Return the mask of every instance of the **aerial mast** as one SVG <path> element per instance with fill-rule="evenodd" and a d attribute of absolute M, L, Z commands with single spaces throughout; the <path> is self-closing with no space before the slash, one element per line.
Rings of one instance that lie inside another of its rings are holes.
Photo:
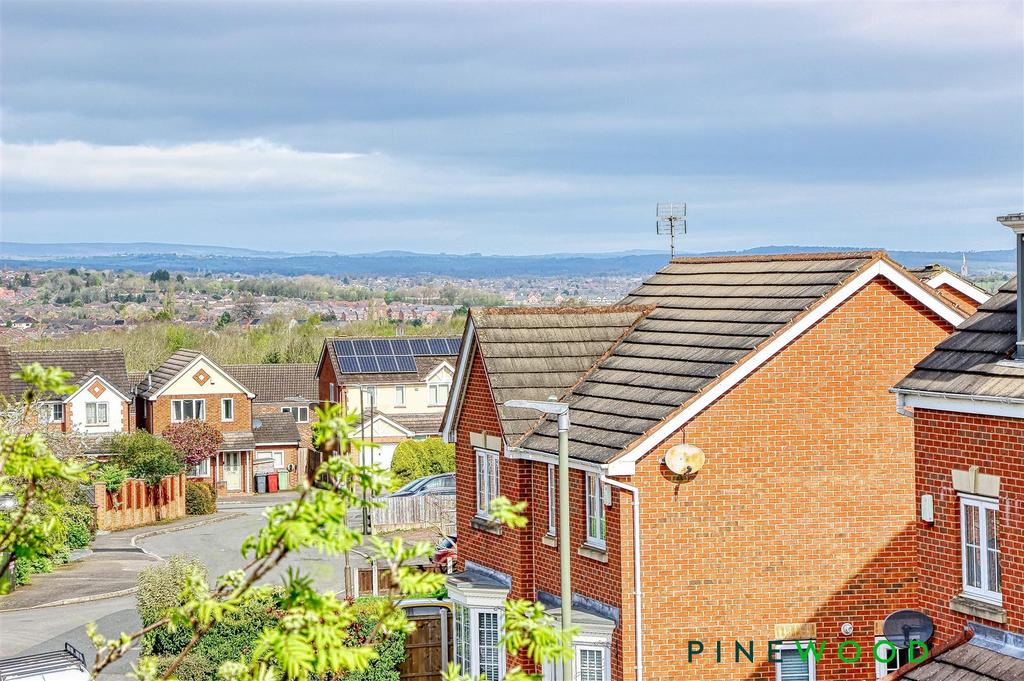
<path fill-rule="evenodd" d="M 686 203 L 669 202 L 667 203 L 657 203 L 656 210 L 656 231 L 658 235 L 668 235 L 670 239 L 670 256 L 675 257 L 675 240 L 678 233 L 686 234 L 686 214 L 687 208 Z"/>

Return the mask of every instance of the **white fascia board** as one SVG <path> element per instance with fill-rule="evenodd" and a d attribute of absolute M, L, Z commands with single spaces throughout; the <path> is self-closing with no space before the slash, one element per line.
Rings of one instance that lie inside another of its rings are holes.
<path fill-rule="evenodd" d="M 436 367 L 425 377 L 424 381 L 429 383 L 433 377 L 444 369 L 447 368 L 449 372 L 454 374 L 455 368 L 446 360 L 442 360 L 440 364 Z"/>
<path fill-rule="evenodd" d="M 239 392 L 241 392 L 251 399 L 255 399 L 255 394 L 251 392 L 237 381 L 233 376 L 214 361 L 202 354 L 199 354 L 190 362 L 165 383 L 157 392 L 147 400 L 154 401 L 159 397 L 179 378 L 197 364 L 204 360 L 213 366 L 230 381 Z"/>
<path fill-rule="evenodd" d="M 255 445 L 257 449 L 267 447 L 288 446 L 295 447 L 299 445 L 299 442 L 295 441 L 290 442 L 272 442 L 264 443 L 260 442 Z"/>
<path fill-rule="evenodd" d="M 557 455 L 519 447 L 507 447 L 505 449 L 505 457 L 512 459 L 519 459 L 528 460 L 541 463 L 558 465 L 559 460 Z M 604 466 L 598 463 L 582 461 L 583 460 L 569 458 L 569 466 L 573 469 L 604 474 Z"/>
<path fill-rule="evenodd" d="M 475 339 L 475 327 L 472 315 L 468 315 L 466 327 L 455 372 L 455 376 L 450 394 L 449 406 L 445 413 L 441 434 L 445 443 L 451 444 L 455 442 L 455 435 L 454 431 L 456 416 L 461 409 L 461 403 L 464 395 L 465 383 L 468 379 L 468 371 L 467 367 Z"/>
<path fill-rule="evenodd" d="M 991 296 L 982 289 L 947 270 L 926 281 L 927 285 L 935 289 L 944 284 L 949 286 L 969 297 L 980 304 L 986 302 Z"/>
<path fill-rule="evenodd" d="M 387 417 L 387 415 L 378 412 L 371 419 L 369 423 L 362 426 L 363 428 L 374 423 L 383 422 L 389 425 L 408 436 L 412 436 L 416 433 L 410 429 Z"/>
<path fill-rule="evenodd" d="M 630 476 L 634 474 L 636 462 L 723 395 L 759 368 L 815 324 L 850 298 L 877 276 L 884 276 L 953 326 L 959 325 L 966 319 L 917 280 L 883 260 L 878 260 L 824 300 L 808 314 L 798 320 L 773 339 L 754 355 L 736 367 L 734 371 L 712 386 L 687 407 L 666 420 L 658 427 L 640 440 L 621 457 L 608 464 L 608 476 Z"/>
<path fill-rule="evenodd" d="M 905 391 L 897 390 L 903 397 L 905 406 L 932 410 L 1021 419 L 1024 420 L 1024 401 L 994 398 L 986 398 L 977 396 Z"/>
<path fill-rule="evenodd" d="M 98 380 L 109 390 L 119 397 L 121 401 L 130 403 L 131 399 L 120 390 L 109 382 L 101 374 L 92 374 L 75 392 L 69 395 L 62 400 L 57 400 L 65 403 L 69 403 L 83 391 L 87 389 L 87 386 L 91 386 L 94 380 Z"/>

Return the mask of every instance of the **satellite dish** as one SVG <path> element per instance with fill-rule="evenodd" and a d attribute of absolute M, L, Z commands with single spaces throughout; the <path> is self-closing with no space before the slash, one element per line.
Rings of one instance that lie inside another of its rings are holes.
<path fill-rule="evenodd" d="M 927 614 L 911 609 L 905 609 L 894 612 L 887 617 L 883 624 L 883 633 L 888 642 L 898 648 L 904 649 L 909 647 L 911 641 L 917 641 L 926 642 L 931 638 L 934 632 L 934 625 L 931 619 Z"/>
<path fill-rule="evenodd" d="M 684 443 L 672 447 L 666 452 L 663 462 L 669 470 L 678 475 L 686 475 L 695 473 L 701 470 L 706 461 L 706 456 L 700 448 L 694 445 Z"/>
<path fill-rule="evenodd" d="M 261 419 L 257 418 L 253 418 L 252 420 L 253 428 L 255 429 L 259 429 L 262 427 L 263 423 Z"/>

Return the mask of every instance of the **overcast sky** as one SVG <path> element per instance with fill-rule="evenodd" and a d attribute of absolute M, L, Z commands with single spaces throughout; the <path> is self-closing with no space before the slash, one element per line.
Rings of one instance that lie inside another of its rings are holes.
<path fill-rule="evenodd" d="M 1024 209 L 1024 22 L 1020 2 L 612 3 L 599 4 L 222 2 L 2 2 L 2 43 L 2 239 L 12 241 L 161 241 L 289 250 L 527 253 L 661 248 L 652 219 L 657 201 L 687 201 L 690 217 L 683 250 L 737 249 L 770 244 L 879 246 L 895 249 L 1008 249 L 1013 242 L 994 216 Z"/>

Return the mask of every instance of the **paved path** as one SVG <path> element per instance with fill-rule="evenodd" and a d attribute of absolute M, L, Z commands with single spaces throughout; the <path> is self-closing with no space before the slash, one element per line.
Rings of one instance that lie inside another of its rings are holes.
<path fill-rule="evenodd" d="M 99 537 L 93 547 L 112 551 L 97 550 L 80 564 L 61 571 L 60 583 L 80 594 L 88 590 L 113 590 L 113 586 L 124 585 L 133 589 L 138 571 L 162 558 L 182 553 L 198 556 L 208 567 L 211 578 L 242 565 L 241 545 L 246 536 L 258 530 L 263 524 L 262 511 L 269 503 L 278 503 L 290 497 L 286 493 L 249 498 L 233 499 L 219 505 L 218 523 L 192 527 L 193 518 L 164 526 L 153 526 L 123 533 L 113 533 Z M 66 605 L 0 612 L 0 658 L 60 649 L 67 640 L 87 654 L 87 660 L 91 660 L 93 648 L 85 636 L 84 627 L 90 621 L 96 621 L 100 632 L 108 636 L 137 629 L 140 625 L 134 606 L 134 596 L 128 595 Z M 296 565 L 313 578 L 317 588 L 342 591 L 344 584 L 344 557 L 321 556 L 314 551 L 305 551 L 287 561 L 263 581 L 276 582 L 289 565 Z M 125 673 L 136 658 L 132 655 L 112 670 L 112 674 Z M 35 588 L 18 591 L 1 601 L 0 607 L 8 607 L 7 598 L 21 597 Z M 133 539 L 138 534 L 155 530 L 164 533 Z M 428 538 L 429 531 L 408 537 Z M 354 556 L 353 564 L 359 566 L 365 564 Z M 106 571 L 95 569 L 89 565 L 103 566 Z M 85 579 L 82 570 L 87 570 L 91 579 Z M 51 602 L 41 598 L 38 603 Z M 145 553 L 132 549 L 144 549 Z"/>

